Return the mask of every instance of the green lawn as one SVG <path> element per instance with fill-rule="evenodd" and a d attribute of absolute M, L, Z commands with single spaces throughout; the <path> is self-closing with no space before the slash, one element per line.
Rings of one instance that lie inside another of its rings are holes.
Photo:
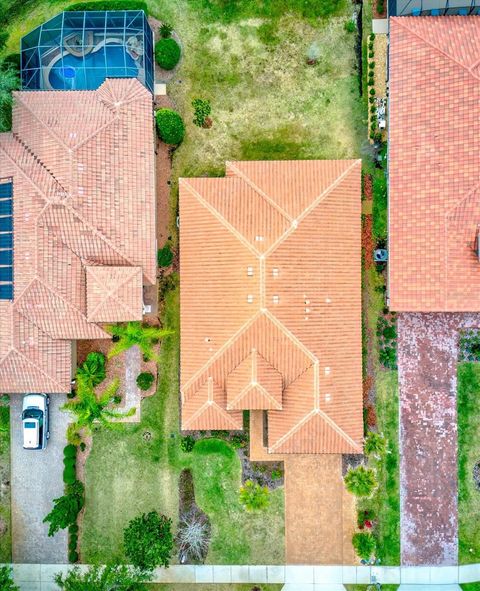
<path fill-rule="evenodd" d="M 10 480 L 10 410 L 8 403 L 0 402 L 0 481 Z M 3 527 L 7 529 L 0 537 L 0 563 L 7 563 L 11 561 L 11 517 L 10 486 L 2 487 L 0 489 L 0 520 Z"/>
<path fill-rule="evenodd" d="M 480 381 L 480 363 L 463 363 L 458 365 L 458 451 L 459 509 L 458 513 L 459 525 L 459 563 L 480 563 L 480 491 L 476 489 L 472 477 L 473 467 L 480 459 L 480 409 L 479 405 Z M 469 586 L 469 591 L 474 591 Z"/>
<path fill-rule="evenodd" d="M 177 330 L 175 336 L 163 341 L 160 363 L 161 377 L 157 394 L 142 403 L 142 422 L 138 425 L 122 425 L 113 430 L 98 430 L 94 436 L 93 449 L 86 466 L 86 507 L 81 548 L 84 563 L 123 557 L 122 546 L 123 530 L 129 520 L 141 512 L 155 509 L 168 515 L 176 522 L 178 515 L 178 477 L 182 468 L 190 468 L 193 474 L 197 504 L 209 515 L 212 526 L 212 537 L 207 562 L 239 564 L 245 563 L 262 564 L 283 563 L 284 557 L 283 489 L 272 492 L 270 506 L 264 513 L 247 514 L 238 502 L 238 492 L 241 482 L 241 466 L 237 454 L 224 440 L 206 439 L 198 443 L 190 454 L 183 453 L 179 446 L 178 386 L 178 290 L 167 292 L 164 324 Z M 148 431 L 152 438 L 146 442 L 143 435 Z"/>

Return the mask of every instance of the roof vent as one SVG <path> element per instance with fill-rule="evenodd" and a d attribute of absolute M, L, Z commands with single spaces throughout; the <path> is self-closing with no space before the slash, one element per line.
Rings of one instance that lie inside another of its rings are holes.
<path fill-rule="evenodd" d="M 279 296 L 274 294 L 272 299 L 274 304 L 278 304 L 279 302 Z"/>
<path fill-rule="evenodd" d="M 253 303 L 254 298 L 252 294 L 248 294 L 247 297 L 247 302 L 249 303 Z"/>
<path fill-rule="evenodd" d="M 256 235 L 255 238 L 256 241 L 262 242 L 264 239 L 265 238 L 261 235 Z"/>
<path fill-rule="evenodd" d="M 279 275 L 279 271 L 278 267 L 273 267 L 272 272 L 273 277 L 278 277 Z"/>
<path fill-rule="evenodd" d="M 253 268 L 252 266 L 248 266 L 247 269 L 247 276 L 252 277 L 254 273 L 253 272 Z"/>

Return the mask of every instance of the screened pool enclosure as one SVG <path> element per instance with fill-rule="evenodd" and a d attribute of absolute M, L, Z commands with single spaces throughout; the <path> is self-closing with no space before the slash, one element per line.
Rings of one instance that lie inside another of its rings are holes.
<path fill-rule="evenodd" d="M 21 44 L 21 59 L 22 89 L 27 90 L 93 90 L 99 87 L 106 78 L 137 77 L 152 93 L 154 76 L 153 71 L 153 34 L 143 11 L 86 11 L 84 12 L 63 12 L 35 29 L 23 38 Z"/>

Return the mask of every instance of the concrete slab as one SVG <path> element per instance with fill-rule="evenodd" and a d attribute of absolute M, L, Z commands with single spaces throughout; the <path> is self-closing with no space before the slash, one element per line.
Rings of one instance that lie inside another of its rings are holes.
<path fill-rule="evenodd" d="M 314 584 L 342 584 L 343 580 L 342 566 L 314 566 Z"/>
<path fill-rule="evenodd" d="M 455 584 L 459 582 L 459 573 L 458 566 L 448 566 L 444 567 L 430 567 L 430 584 L 440 584 L 444 585 L 449 584 Z"/>
<path fill-rule="evenodd" d="M 357 574 L 356 576 L 356 580 L 357 584 L 369 584 L 371 580 L 371 568 L 368 566 L 357 566 L 356 569 Z"/>
<path fill-rule="evenodd" d="M 371 568 L 371 573 L 372 577 L 376 577 L 377 581 L 383 584 L 400 584 L 400 567 L 387 567 L 375 566 Z"/>
<path fill-rule="evenodd" d="M 384 18 L 386 19 L 372 19 L 372 32 L 377 35 L 378 34 L 388 34 L 388 19 Z"/>
<path fill-rule="evenodd" d="M 285 568 L 285 583 L 307 583 L 313 585 L 314 581 L 313 566 L 295 565 L 287 565 Z"/>
<path fill-rule="evenodd" d="M 425 585 L 430 583 L 430 567 L 427 566 L 423 567 L 419 566 L 413 567 L 409 566 L 405 566 L 401 568 L 401 585 Z"/>
<path fill-rule="evenodd" d="M 16 582 L 38 582 L 41 580 L 40 575 L 41 565 L 37 564 L 13 564 L 12 566 L 13 576 Z"/>
<path fill-rule="evenodd" d="M 273 565 L 271 566 L 267 566 L 267 583 L 285 583 L 285 566 L 281 565 Z"/>
<path fill-rule="evenodd" d="M 195 568 L 195 583 L 213 583 L 213 565 L 197 565 Z"/>
<path fill-rule="evenodd" d="M 213 565 L 213 583 L 231 583 L 232 581 L 231 576 L 232 578 L 231 567 L 228 565 Z"/>
<path fill-rule="evenodd" d="M 356 584 L 357 580 L 357 570 L 355 566 L 342 566 L 342 583 L 345 584 Z"/>
<path fill-rule="evenodd" d="M 252 581 L 250 576 L 249 567 L 246 565 L 236 565 L 230 567 L 231 571 L 231 583 L 248 583 Z"/>
<path fill-rule="evenodd" d="M 468 583 L 480 581 L 480 564 L 473 564 L 471 565 L 465 565 L 459 566 L 459 582 L 460 584 L 464 583 Z"/>
<path fill-rule="evenodd" d="M 250 582 L 255 583 L 267 583 L 267 567 L 263 565 L 250 565 L 248 568 L 249 572 Z"/>

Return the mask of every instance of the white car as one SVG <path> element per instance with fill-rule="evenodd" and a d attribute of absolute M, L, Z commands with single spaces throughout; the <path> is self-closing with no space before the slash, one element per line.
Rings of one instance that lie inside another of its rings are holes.
<path fill-rule="evenodd" d="M 23 449 L 45 449 L 49 438 L 49 397 L 45 394 L 26 394 L 23 399 L 22 415 L 23 441 Z"/>

